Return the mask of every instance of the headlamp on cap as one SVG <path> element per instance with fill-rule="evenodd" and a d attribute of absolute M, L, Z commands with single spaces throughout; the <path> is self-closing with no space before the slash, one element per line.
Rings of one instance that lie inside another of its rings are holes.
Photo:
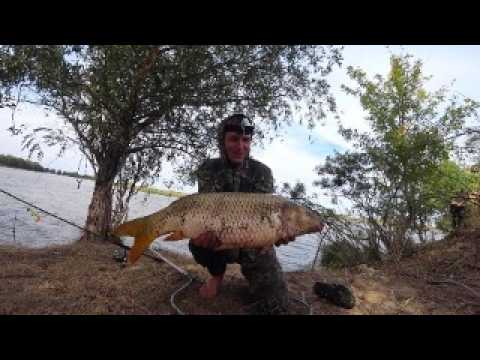
<path fill-rule="evenodd" d="M 224 127 L 223 131 L 224 133 L 229 132 L 233 132 L 237 133 L 241 135 L 248 135 L 253 136 L 254 128 L 253 124 L 251 122 L 247 117 L 242 114 L 237 114 L 239 115 L 234 115 L 231 117 L 233 123 L 227 124 Z"/>

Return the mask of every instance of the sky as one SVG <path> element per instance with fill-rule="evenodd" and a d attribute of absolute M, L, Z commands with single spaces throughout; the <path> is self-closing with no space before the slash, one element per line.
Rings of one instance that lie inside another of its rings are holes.
<path fill-rule="evenodd" d="M 341 91 L 341 84 L 353 85 L 346 73 L 347 66 L 361 67 L 370 78 L 377 74 L 387 75 L 389 68 L 389 58 L 391 54 L 406 53 L 412 54 L 414 58 L 422 60 L 424 74 L 434 76 L 427 84 L 427 90 L 436 90 L 442 86 L 452 84 L 452 89 L 463 95 L 480 101 L 480 71 L 478 65 L 480 61 L 480 46 L 476 45 L 468 46 L 448 45 L 414 46 L 353 45 L 344 47 L 343 56 L 344 60 L 341 68 L 336 68 L 328 77 L 340 114 L 340 121 L 346 126 L 368 132 L 368 125 L 358 99 Z M 324 122 L 323 126 L 319 125 L 311 132 L 299 126 L 288 128 L 283 138 L 275 140 L 263 148 L 253 145 L 251 154 L 255 158 L 263 162 L 272 169 L 276 184 L 280 185 L 284 182 L 294 183 L 299 180 L 305 183 L 308 191 L 322 194 L 321 189 L 311 186 L 316 177 L 314 167 L 323 162 L 326 156 L 333 154 L 334 150 L 341 152 L 350 147 L 338 133 L 337 121 L 331 114 Z M 85 173 L 85 162 L 80 163 L 81 157 L 78 149 L 69 149 L 62 158 L 58 158 L 56 149 L 47 149 L 41 166 L 69 171 L 77 171 L 80 164 L 80 173 Z M 0 108 L 0 153 L 24 157 L 28 156 L 27 152 L 21 150 L 21 139 L 10 135 L 6 130 L 11 124 L 11 116 L 9 110 Z M 58 124 L 60 120 L 52 116 L 46 117 L 43 110 L 27 106 L 16 113 L 16 121 L 34 124 Z M 170 180 L 173 174 L 171 166 L 166 162 L 162 180 Z M 196 192 L 196 187 L 180 187 L 177 189 L 187 192 Z M 327 197 L 321 197 L 321 202 L 327 206 L 332 206 Z M 334 206 L 340 210 L 346 203 Z M 314 141 L 308 141 L 309 134 Z M 157 186 L 163 188 L 162 182 Z"/>

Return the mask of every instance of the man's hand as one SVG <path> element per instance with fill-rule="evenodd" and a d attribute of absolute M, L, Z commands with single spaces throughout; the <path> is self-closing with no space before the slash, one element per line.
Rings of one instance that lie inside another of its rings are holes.
<path fill-rule="evenodd" d="M 191 239 L 192 244 L 196 246 L 213 249 L 219 246 L 220 242 L 214 232 L 210 231 L 209 231 L 199 235 L 198 237 L 194 238 Z"/>

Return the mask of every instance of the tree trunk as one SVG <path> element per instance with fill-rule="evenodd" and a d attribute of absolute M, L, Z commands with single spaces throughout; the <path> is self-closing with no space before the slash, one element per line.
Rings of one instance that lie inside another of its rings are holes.
<path fill-rule="evenodd" d="M 88 230 L 82 236 L 82 240 L 85 239 L 93 240 L 102 238 L 106 238 L 108 232 L 109 232 L 111 224 L 112 202 L 112 186 L 113 182 L 107 183 L 99 183 L 97 179 L 89 208 L 85 228 Z M 93 234 L 98 234 L 98 237 Z"/>
<path fill-rule="evenodd" d="M 83 234 L 81 239 L 84 240 L 88 239 L 93 240 L 107 239 L 111 227 L 112 215 L 112 193 L 113 185 L 116 174 L 115 168 L 117 170 L 116 162 L 110 162 L 110 163 L 100 165 L 97 176 L 94 190 L 91 202 L 89 208 L 85 227 L 88 231 Z"/>

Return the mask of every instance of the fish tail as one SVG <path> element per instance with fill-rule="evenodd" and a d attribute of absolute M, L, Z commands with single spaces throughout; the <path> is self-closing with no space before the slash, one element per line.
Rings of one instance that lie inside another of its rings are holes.
<path fill-rule="evenodd" d="M 170 231 L 164 230 L 162 226 L 156 227 L 155 231 L 151 225 L 150 227 L 151 222 L 163 222 L 163 218 L 159 217 L 157 212 L 157 217 L 153 218 L 149 216 L 132 220 L 124 223 L 119 226 L 114 230 L 113 235 L 120 236 L 130 236 L 135 238 L 134 243 L 128 254 L 128 263 L 133 264 L 138 260 L 143 253 L 156 238 Z"/>
<path fill-rule="evenodd" d="M 149 230 L 148 221 L 147 217 L 136 219 L 124 223 L 119 226 L 114 230 L 113 235 L 120 236 L 129 236 L 134 237 L 134 244 L 130 250 L 128 254 L 128 263 L 133 264 L 136 262 L 146 249 L 153 241 L 157 236 Z"/>
<path fill-rule="evenodd" d="M 134 264 L 148 247 L 153 241 L 156 237 L 152 234 L 146 234 L 135 237 L 134 245 L 130 250 L 128 254 L 128 259 L 127 259 L 129 264 Z"/>

